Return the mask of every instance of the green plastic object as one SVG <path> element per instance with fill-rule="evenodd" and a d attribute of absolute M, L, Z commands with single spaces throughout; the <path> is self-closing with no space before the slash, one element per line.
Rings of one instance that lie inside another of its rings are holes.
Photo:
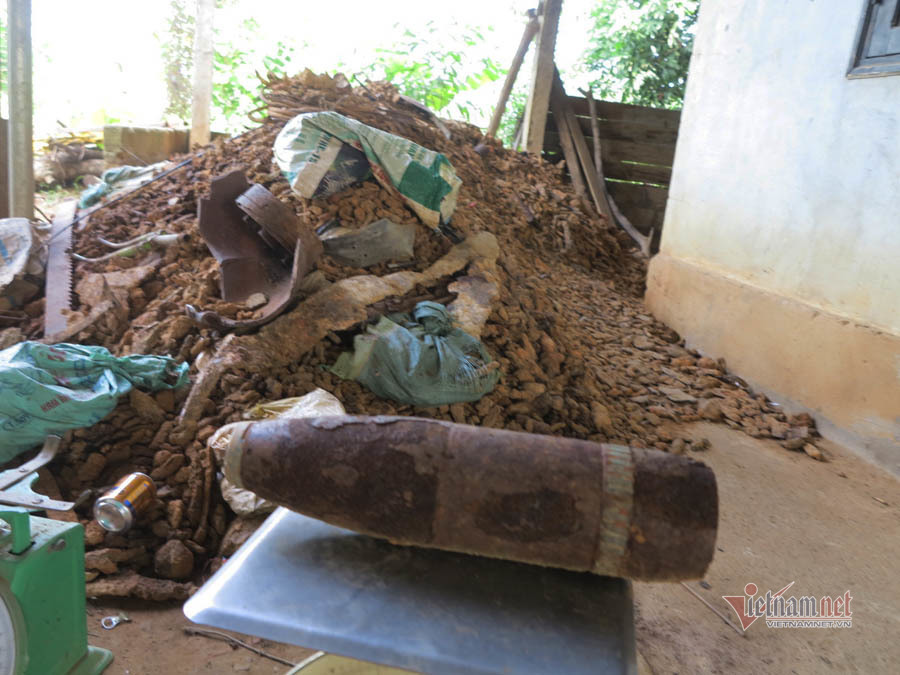
<path fill-rule="evenodd" d="M 159 163 L 147 166 L 124 166 L 108 169 L 102 173 L 101 181 L 81 192 L 77 208 L 83 209 L 95 204 L 112 191 L 121 187 L 126 183 L 137 184 L 150 179 L 155 171 L 161 168 L 165 163 Z"/>
<path fill-rule="evenodd" d="M 417 304 L 411 316 L 403 314 L 382 317 L 376 325 L 354 339 L 354 351 L 341 354 L 331 371 L 344 379 L 355 379 L 380 397 L 424 407 L 478 400 L 493 389 L 499 378 L 499 371 L 481 342 L 462 330 L 452 326 L 452 320 L 445 307 L 438 303 L 426 301 Z"/>
<path fill-rule="evenodd" d="M 187 382 L 188 365 L 164 356 L 140 355 L 116 357 L 103 347 L 78 345 L 63 343 L 51 345 L 27 341 L 0 351 L 0 464 L 42 443 L 47 435 L 61 435 L 69 429 L 88 427 L 98 422 L 113 410 L 120 396 L 129 392 L 132 386 L 151 391 L 179 387 Z"/>
<path fill-rule="evenodd" d="M 17 555 L 23 552 L 29 547 L 31 542 L 30 525 L 30 518 L 27 512 L 20 510 L 0 510 L 0 520 L 4 520 L 11 526 L 10 543 L 10 553 Z"/>
<path fill-rule="evenodd" d="M 98 675 L 112 661 L 112 654 L 108 651 L 88 646 L 85 606 L 83 527 L 77 523 L 62 522 L 31 516 L 22 509 L 8 508 L 0 512 L 0 518 L 12 524 L 12 534 L 0 537 L 0 627 L 0 658 L 14 675 Z M 17 552 L 24 540 L 27 546 Z"/>
<path fill-rule="evenodd" d="M 279 133 L 274 144 L 274 159 L 289 181 L 294 191 L 306 198 L 329 196 L 373 175 L 388 191 L 396 192 L 427 226 L 438 229 L 441 222 L 448 223 L 455 208 L 461 182 L 447 158 L 442 154 L 425 148 L 409 140 L 372 127 L 332 111 L 303 113 L 290 120 Z"/>

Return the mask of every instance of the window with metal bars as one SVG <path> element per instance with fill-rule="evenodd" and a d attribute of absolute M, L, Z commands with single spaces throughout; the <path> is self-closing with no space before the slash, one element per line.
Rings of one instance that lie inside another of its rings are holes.
<path fill-rule="evenodd" d="M 900 74 L 900 0 L 865 0 L 861 19 L 847 76 L 851 78 L 883 76 Z"/>

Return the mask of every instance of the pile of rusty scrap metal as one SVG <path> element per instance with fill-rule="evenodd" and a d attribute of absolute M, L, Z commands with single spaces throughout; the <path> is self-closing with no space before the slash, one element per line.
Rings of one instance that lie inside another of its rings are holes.
<path fill-rule="evenodd" d="M 221 469 L 206 441 L 221 425 L 241 419 L 244 411 L 258 402 L 302 395 L 318 386 L 334 394 L 351 414 L 417 415 L 489 427 L 623 443 L 678 452 L 703 449 L 702 443 L 687 443 L 668 422 L 717 419 L 755 435 L 778 438 L 794 450 L 814 445 L 815 431 L 810 419 L 790 418 L 727 372 L 724 365 L 683 348 L 677 335 L 645 314 L 641 302 L 645 265 L 624 233 L 584 207 L 560 167 L 490 142 L 475 153 L 482 132 L 473 126 L 438 120 L 410 103 L 385 82 L 350 86 L 344 78 L 306 74 L 266 82 L 267 117 L 257 128 L 194 154 L 183 167 L 77 222 L 72 229 L 75 298 L 64 318 L 68 341 L 104 345 L 117 354 L 164 353 L 190 362 L 192 385 L 184 390 L 148 395 L 135 391 L 104 421 L 71 434 L 47 477 L 53 491 L 89 506 L 91 497 L 130 471 L 145 471 L 157 482 L 159 501 L 135 528 L 123 534 L 104 533 L 84 508 L 76 514 L 86 526 L 88 594 L 135 595 L 146 598 L 185 597 L 196 582 L 232 553 L 260 521 L 235 518 L 219 493 L 216 476 Z M 459 244 L 423 225 L 395 194 L 370 180 L 324 199 L 298 198 L 272 161 L 273 140 L 286 121 L 299 112 L 333 110 L 445 154 L 463 182 L 452 222 Z M 407 310 L 423 299 L 446 303 L 457 322 L 484 343 L 503 373 L 498 387 L 478 401 L 423 409 L 380 399 L 354 381 L 340 379 L 327 370 L 367 324 L 382 314 Z M 381 260 L 361 270 L 322 246 L 313 232 L 337 219 L 345 230 L 357 231 L 383 219 L 413 229 L 412 258 L 402 261 Z M 42 335 L 43 300 L 26 307 L 27 320 L 0 335 L 7 342 Z M 193 565 L 158 564 L 174 551 L 193 560 Z M 170 569 L 193 570 L 179 579 L 159 579 Z M 110 255 L 110 244 L 125 242 L 126 255 Z"/>

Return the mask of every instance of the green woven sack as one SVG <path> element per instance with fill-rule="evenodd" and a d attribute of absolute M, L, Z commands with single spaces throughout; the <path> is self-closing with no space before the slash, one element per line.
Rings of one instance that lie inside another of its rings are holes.
<path fill-rule="evenodd" d="M 176 388 L 187 383 L 187 363 L 177 364 L 170 357 L 138 355 L 116 357 L 103 347 L 63 343 L 51 345 L 27 341 L 0 351 L 0 464 L 42 443 L 45 436 L 51 434 L 60 435 L 70 429 L 88 427 L 100 421 L 113 410 L 120 396 L 129 392 L 132 386 L 151 391 Z"/>
<path fill-rule="evenodd" d="M 357 336 L 354 341 L 354 351 L 341 354 L 331 371 L 344 379 L 355 379 L 380 397 L 424 407 L 478 400 L 493 389 L 499 378 L 497 367 L 480 341 L 453 325 L 445 306 L 427 301 L 416 304 L 412 317 L 406 314 L 382 318 L 364 334 Z"/>
<path fill-rule="evenodd" d="M 289 181 L 294 191 L 305 198 L 324 197 L 342 190 L 372 175 L 389 191 L 398 193 L 407 205 L 431 228 L 437 229 L 441 222 L 449 222 L 455 208 L 461 183 L 448 159 L 444 155 L 422 147 L 409 140 L 372 127 L 332 111 L 303 113 L 290 120 L 279 133 L 274 144 L 274 159 Z"/>

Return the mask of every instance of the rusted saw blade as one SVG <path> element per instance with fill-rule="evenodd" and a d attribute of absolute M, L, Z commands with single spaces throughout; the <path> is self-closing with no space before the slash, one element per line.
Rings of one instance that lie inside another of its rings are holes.
<path fill-rule="evenodd" d="M 68 320 L 67 311 L 71 309 L 72 273 L 71 250 L 72 235 L 70 226 L 75 215 L 77 203 L 74 199 L 60 204 L 52 223 L 51 236 L 49 241 L 45 285 L 45 318 L 44 335 L 48 337 L 65 332 Z"/>

